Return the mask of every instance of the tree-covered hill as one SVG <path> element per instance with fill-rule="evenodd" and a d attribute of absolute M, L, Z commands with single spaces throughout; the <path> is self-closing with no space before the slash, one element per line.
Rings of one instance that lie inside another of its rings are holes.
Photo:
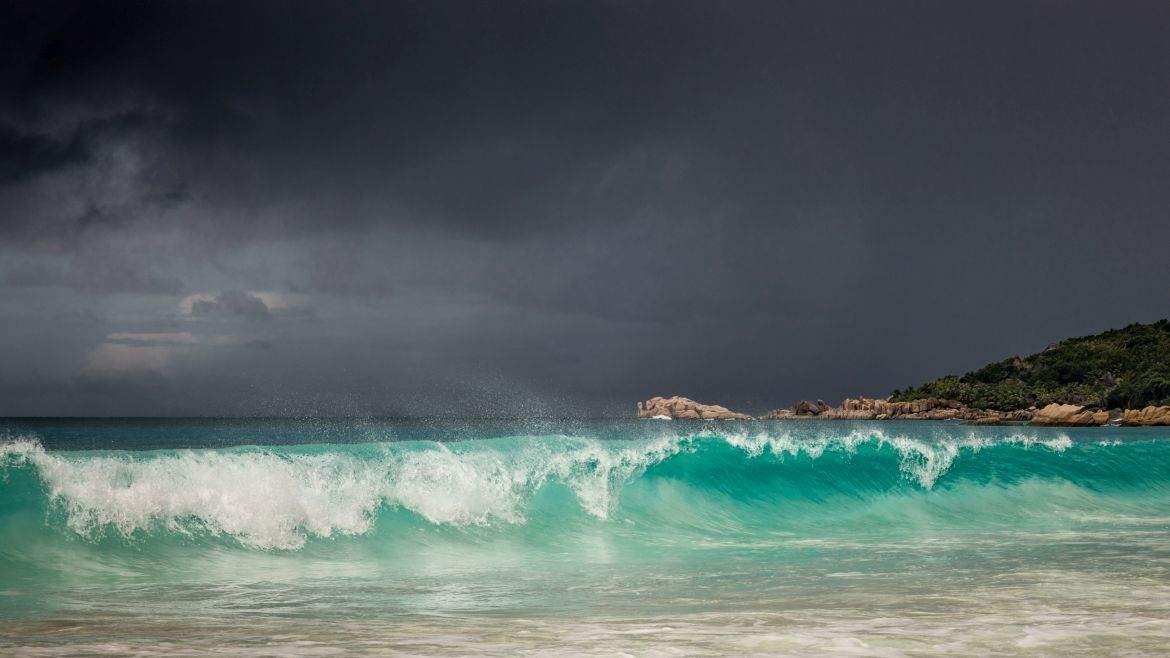
<path fill-rule="evenodd" d="M 1055 403 L 1072 403 L 1105 408 L 1139 408 L 1147 405 L 1170 404 L 1170 322 L 1165 319 L 1151 324 L 1136 324 L 1090 336 L 1067 339 L 1031 356 L 1009 358 L 961 376 L 948 376 L 919 386 L 892 392 L 892 401 L 904 401 L 930 397 L 956 400 L 973 407 L 1001 410 L 1012 410 Z"/>

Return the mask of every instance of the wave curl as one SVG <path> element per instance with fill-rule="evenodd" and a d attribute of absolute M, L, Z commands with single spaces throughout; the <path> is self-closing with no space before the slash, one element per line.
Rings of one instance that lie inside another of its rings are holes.
<path fill-rule="evenodd" d="M 703 496 L 750 505 L 761 500 L 819 500 L 836 495 L 857 497 L 932 492 L 946 476 L 957 481 L 1042 477 L 1073 479 L 1070 463 L 1106 465 L 1103 454 L 1120 455 L 1132 445 L 1075 444 L 1067 435 L 947 436 L 929 440 L 862 429 L 844 434 L 801 437 L 789 434 L 706 433 L 632 441 L 615 441 L 563 436 L 515 437 L 447 443 L 423 442 L 128 452 L 57 452 L 45 450 L 34 437 L 16 437 L 0 445 L 0 489 L 27 488 L 9 500 L 25 500 L 60 513 L 68 530 L 89 540 L 112 534 L 131 539 L 162 532 L 183 535 L 203 533 L 231 538 L 252 549 L 298 549 L 311 539 L 370 534 L 383 512 L 406 513 L 432 526 L 483 527 L 524 525 L 534 513 L 548 513 L 533 502 L 546 490 L 568 491 L 557 512 L 608 523 L 620 512 L 640 513 L 643 524 L 659 522 L 670 511 L 652 498 L 669 482 L 686 488 L 695 506 Z M 1096 451 L 1096 456 L 1064 454 Z M 954 472 L 961 461 L 969 467 Z"/>

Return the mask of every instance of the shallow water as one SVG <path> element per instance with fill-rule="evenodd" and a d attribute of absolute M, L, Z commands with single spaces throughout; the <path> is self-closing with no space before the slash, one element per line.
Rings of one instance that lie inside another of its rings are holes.
<path fill-rule="evenodd" d="M 19 655 L 120 654 L 164 655 L 507 654 L 522 652 L 611 655 L 746 654 L 923 655 L 945 653 L 1156 655 L 1170 650 L 1170 435 L 1166 428 L 1088 428 L 972 427 L 948 423 L 761 422 L 753 423 L 618 422 L 421 424 L 344 421 L 0 421 L 0 652 Z"/>

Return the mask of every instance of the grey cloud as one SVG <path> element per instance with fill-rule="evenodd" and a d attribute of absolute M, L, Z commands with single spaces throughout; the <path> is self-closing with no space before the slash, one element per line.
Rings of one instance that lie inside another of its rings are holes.
<path fill-rule="evenodd" d="M 66 280 L 66 275 L 62 269 L 46 263 L 31 261 L 25 261 L 10 266 L 4 273 L 4 284 L 11 287 L 36 287 L 64 285 Z"/>
<path fill-rule="evenodd" d="M 10 184 L 41 172 L 53 169 L 83 160 L 83 151 L 79 142 L 73 138 L 64 143 L 44 135 L 24 133 L 11 126 L 0 124 L 0 184 Z"/>
<path fill-rule="evenodd" d="M 216 315 L 241 317 L 250 320 L 264 320 L 271 317 L 270 310 L 263 300 L 257 296 L 243 291 L 225 291 L 209 299 L 197 299 L 192 302 L 191 309 L 191 314 L 195 316 L 212 316 Z"/>
<path fill-rule="evenodd" d="M 184 288 L 182 281 L 176 277 L 156 273 L 153 268 L 133 259 L 119 260 L 120 255 L 117 250 L 94 252 L 86 250 L 77 255 L 73 260 L 66 280 L 70 286 L 79 291 L 91 293 L 136 293 L 176 295 L 182 292 Z"/>
<path fill-rule="evenodd" d="M 84 249 L 71 256 L 65 265 L 29 260 L 15 264 L 4 271 L 4 284 L 14 288 L 66 287 L 82 293 L 95 294 L 129 293 L 174 295 L 182 292 L 185 286 L 178 278 L 157 273 L 149 262 L 139 262 L 132 258 L 127 259 L 115 249 Z"/>
<path fill-rule="evenodd" d="M 312 410 L 398 413 L 511 408 L 623 413 L 632 398 L 668 391 L 764 408 L 802 396 L 874 394 L 1079 334 L 1164 315 L 1170 272 L 1166 262 L 1170 116 L 1170 7 L 1146 3 L 782 3 L 589 2 L 547 3 L 35 3 L 0 11 L 0 360 L 7 365 L 0 414 L 74 401 L 78 412 L 157 411 L 193 413 Z M 109 335 L 196 332 L 230 328 L 240 344 L 185 351 L 152 375 L 80 372 L 78 364 Z M 50 332 L 65 312 L 100 311 L 103 325 Z M 303 306 L 273 308 L 257 293 L 305 296 Z M 38 376 L 38 354 L 54 354 L 52 373 Z M 183 293 L 229 291 L 198 296 L 182 311 Z"/>

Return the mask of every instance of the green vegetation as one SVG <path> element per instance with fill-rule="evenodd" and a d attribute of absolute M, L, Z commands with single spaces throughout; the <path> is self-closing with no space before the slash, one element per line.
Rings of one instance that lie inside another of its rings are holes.
<path fill-rule="evenodd" d="M 892 401 L 905 401 L 923 398 L 936 398 L 956 400 L 972 407 L 1001 410 L 1010 410 L 1055 403 L 1072 403 L 1105 408 L 1139 408 L 1148 405 L 1170 404 L 1170 322 L 1164 319 L 1151 324 L 1137 324 L 1091 336 L 1068 339 L 1030 356 L 1009 358 L 961 376 L 948 376 L 919 386 L 892 392 Z"/>

